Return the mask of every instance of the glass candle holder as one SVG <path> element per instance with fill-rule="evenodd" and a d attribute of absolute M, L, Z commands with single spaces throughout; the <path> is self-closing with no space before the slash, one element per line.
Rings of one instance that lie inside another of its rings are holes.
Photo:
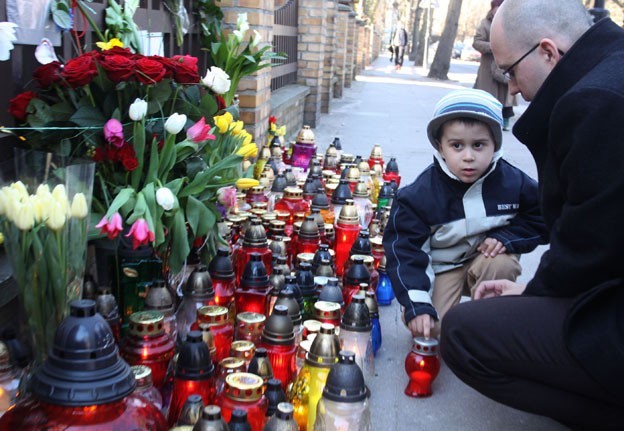
<path fill-rule="evenodd" d="M 340 304 L 334 302 L 322 301 L 317 301 L 314 306 L 315 310 L 314 319 L 319 321 L 322 323 L 328 323 L 332 324 L 337 327 L 339 327 L 341 322 L 341 308 Z"/>
<path fill-rule="evenodd" d="M 392 302 L 395 297 L 393 289 L 390 278 L 386 272 L 385 265 L 385 257 L 383 257 L 381 261 L 380 265 L 378 269 L 379 275 L 379 280 L 378 285 L 376 291 L 376 296 L 378 305 L 385 306 L 391 305 Z"/>
<path fill-rule="evenodd" d="M 405 389 L 405 394 L 411 397 L 427 397 L 432 395 L 431 384 L 438 375 L 440 368 L 440 364 L 438 356 L 438 349 L 439 345 L 437 340 L 433 338 L 415 337 L 411 351 L 407 355 L 405 361 L 405 370 L 409 377 L 409 381 Z"/>
<path fill-rule="evenodd" d="M 232 416 L 232 412 L 237 409 L 247 412 L 247 417 L 253 431 L 261 431 L 265 423 L 265 419 L 268 403 L 266 399 L 263 395 L 263 380 L 259 376 L 248 373 L 233 373 L 226 377 L 223 397 L 218 401 L 222 410 L 222 417 L 229 422 Z"/>
<path fill-rule="evenodd" d="M 230 356 L 223 359 L 218 365 L 217 375 L 216 380 L 216 398 L 219 399 L 222 395 L 224 388 L 225 383 L 225 379 L 227 375 L 232 374 L 236 372 L 246 372 L 246 363 L 244 359 Z"/>
<path fill-rule="evenodd" d="M 254 355 L 256 346 L 253 342 L 245 340 L 237 340 L 232 343 L 230 351 L 230 356 L 243 359 L 245 362 L 245 369 L 246 369 Z"/>
<path fill-rule="evenodd" d="M 228 319 L 228 308 L 220 306 L 206 306 L 198 309 L 198 324 L 207 326 L 213 335 L 216 350 L 213 358 L 217 363 L 229 355 L 231 343 L 233 342 L 234 334 L 233 326 Z"/>
<path fill-rule="evenodd" d="M 288 307 L 281 305 L 276 305 L 272 314 L 267 320 L 263 333 L 261 341 L 261 346 L 267 350 L 268 356 L 273 370 L 274 376 L 282 382 L 282 386 L 285 390 L 294 378 L 296 368 L 295 359 L 296 346 L 292 320 L 288 312 Z"/>
<path fill-rule="evenodd" d="M 210 263 L 209 268 L 209 272 L 211 276 L 214 292 L 215 305 L 223 306 L 228 308 L 228 315 L 231 322 L 234 323 L 236 313 L 235 304 L 235 288 L 236 286 L 235 275 L 229 249 L 221 247 L 217 250 L 217 254 Z"/>
<path fill-rule="evenodd" d="M 348 199 L 342 209 L 335 228 L 335 257 L 336 273 L 340 278 L 344 272 L 344 267 L 350 254 L 351 247 L 356 240 L 360 232 L 359 217 L 352 200 Z"/>
<path fill-rule="evenodd" d="M 173 356 L 175 346 L 173 340 L 165 333 L 164 324 L 164 318 L 161 313 L 154 311 L 143 311 L 131 315 L 129 321 L 129 334 L 121 340 L 120 353 L 123 358 L 131 365 L 144 365 L 150 367 L 152 371 L 152 377 L 154 385 L 157 389 L 161 389 L 165 381 L 169 364 Z"/>
<path fill-rule="evenodd" d="M 259 344 L 264 327 L 266 318 L 264 314 L 251 312 L 243 312 L 236 315 L 236 323 L 235 340 L 245 340 L 250 341 L 257 345 Z"/>
<path fill-rule="evenodd" d="M 249 261 L 246 265 L 243 273 L 240 286 L 235 290 L 235 299 L 237 312 L 245 312 L 264 313 L 267 307 L 268 294 L 270 289 L 268 272 L 259 253 L 252 253 Z"/>
<path fill-rule="evenodd" d="M 162 409 L 163 401 L 161 393 L 154 387 L 152 377 L 151 369 L 146 366 L 141 365 L 137 366 L 132 366 L 131 368 L 136 380 L 137 385 L 134 393 L 141 396 L 151 402 L 160 410 Z"/>

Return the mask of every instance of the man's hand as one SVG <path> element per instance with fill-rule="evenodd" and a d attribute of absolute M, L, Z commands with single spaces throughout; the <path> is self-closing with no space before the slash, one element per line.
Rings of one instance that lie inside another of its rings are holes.
<path fill-rule="evenodd" d="M 425 336 L 425 338 L 429 338 L 431 331 L 435 326 L 435 322 L 434 318 L 427 314 L 423 314 L 417 316 L 408 323 L 408 327 L 411 332 L 413 337 Z"/>
<path fill-rule="evenodd" d="M 515 295 L 519 295 L 523 293 L 526 287 L 526 286 L 507 280 L 493 280 L 489 281 L 485 281 L 479 284 L 475 290 L 474 295 L 474 299 L 478 300 L 479 299 L 489 298 L 498 296 Z"/>
<path fill-rule="evenodd" d="M 477 248 L 477 250 L 487 257 L 494 257 L 500 254 L 506 253 L 506 249 L 502 243 L 496 239 L 487 237 Z"/>

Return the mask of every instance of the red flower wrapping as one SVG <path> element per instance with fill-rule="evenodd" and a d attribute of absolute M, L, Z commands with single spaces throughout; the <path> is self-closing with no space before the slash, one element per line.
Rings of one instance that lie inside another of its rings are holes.
<path fill-rule="evenodd" d="M 135 76 L 138 81 L 146 85 L 156 84 L 162 80 L 166 73 L 166 69 L 161 62 L 145 57 L 136 60 L 136 65 Z"/>
<path fill-rule="evenodd" d="M 107 55 L 109 56 L 100 57 L 100 64 L 105 70 L 109 79 L 115 83 L 118 83 L 127 80 L 133 76 L 135 68 L 135 62 L 133 59 L 119 55 Z"/>
<path fill-rule="evenodd" d="M 53 62 L 43 65 L 37 68 L 33 73 L 33 77 L 37 82 L 41 88 L 46 89 L 50 87 L 55 83 L 61 81 L 62 78 L 61 75 L 62 70 L 61 63 L 57 61 L 53 61 Z"/>
<path fill-rule="evenodd" d="M 79 87 L 89 84 L 97 73 L 97 70 L 93 53 L 90 52 L 69 60 L 66 64 L 61 74 L 61 75 L 73 89 Z"/>
<path fill-rule="evenodd" d="M 10 100 L 9 105 L 8 112 L 16 119 L 21 122 L 25 121 L 28 115 L 27 108 L 29 104 L 32 99 L 37 97 L 36 93 L 31 91 L 27 91 L 20 94 Z"/>
<path fill-rule="evenodd" d="M 113 55 L 117 55 L 126 57 L 131 58 L 133 59 L 137 57 L 137 54 L 133 53 L 130 49 L 126 48 L 123 48 L 117 46 L 110 48 L 111 49 L 101 51 L 98 55 L 101 62 L 102 57 L 110 56 Z"/>
<path fill-rule="evenodd" d="M 170 59 L 161 56 L 155 55 L 154 55 L 147 57 L 151 60 L 156 61 L 162 64 L 163 68 L 165 69 L 165 73 L 164 78 L 172 78 L 173 76 L 173 72 L 174 68 Z"/>
<path fill-rule="evenodd" d="M 170 59 L 170 64 L 173 70 L 173 75 L 176 82 L 184 84 L 194 84 L 199 82 L 200 78 L 197 65 L 198 59 L 195 57 L 187 55 L 182 56 L 180 55 L 176 55 Z"/>

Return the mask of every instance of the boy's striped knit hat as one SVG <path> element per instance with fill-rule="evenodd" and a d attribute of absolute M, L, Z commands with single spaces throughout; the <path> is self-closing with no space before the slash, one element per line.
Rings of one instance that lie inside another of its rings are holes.
<path fill-rule="evenodd" d="M 428 125 L 427 131 L 429 139 L 434 148 L 438 149 L 438 143 L 436 138 L 442 125 L 447 121 L 458 118 L 472 118 L 483 122 L 490 127 L 495 143 L 495 150 L 497 151 L 501 148 L 502 142 L 502 133 L 501 129 L 503 121 L 502 116 L 502 104 L 490 94 L 482 90 L 472 89 L 464 89 L 451 92 L 445 96 L 436 104 L 432 119 Z"/>

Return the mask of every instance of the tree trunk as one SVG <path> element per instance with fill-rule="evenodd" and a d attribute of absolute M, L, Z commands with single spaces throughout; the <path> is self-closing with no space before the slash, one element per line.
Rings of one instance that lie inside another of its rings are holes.
<path fill-rule="evenodd" d="M 418 42 L 415 56 L 414 63 L 417 67 L 423 64 L 424 53 L 424 49 L 426 42 L 426 33 L 427 33 L 426 29 L 428 24 L 428 16 L 427 9 L 423 9 L 421 13 L 421 18 L 419 24 L 418 38 Z"/>
<path fill-rule="evenodd" d="M 414 61 L 417 59 L 418 55 L 417 55 L 419 48 L 420 31 L 419 30 L 420 26 L 421 18 L 423 14 L 423 8 L 417 8 L 416 11 L 412 28 L 412 39 L 411 50 L 409 54 L 409 60 Z"/>
<path fill-rule="evenodd" d="M 452 54 L 453 44 L 457 35 L 458 23 L 461 10 L 462 0 L 450 0 L 449 4 L 443 32 L 439 42 L 435 56 L 429 72 L 428 77 L 443 80 L 448 80 L 447 74 L 450 66 L 450 61 Z"/>

